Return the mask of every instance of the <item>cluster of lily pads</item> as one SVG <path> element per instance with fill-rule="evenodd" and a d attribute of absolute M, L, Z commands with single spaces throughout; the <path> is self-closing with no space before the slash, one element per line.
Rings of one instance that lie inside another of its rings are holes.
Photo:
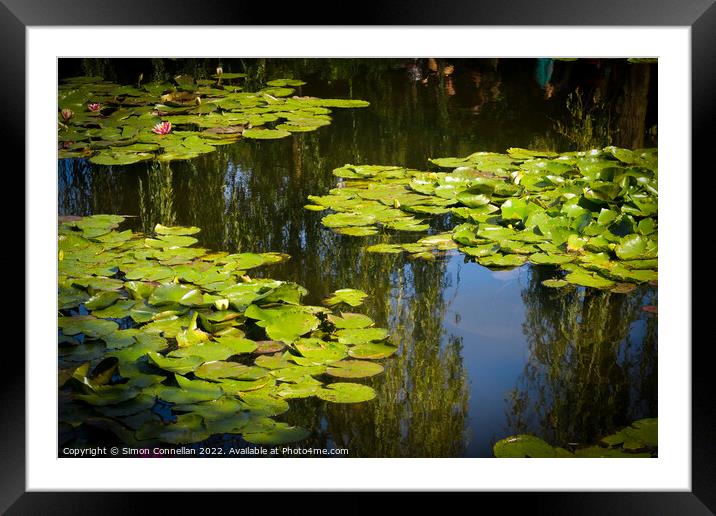
<path fill-rule="evenodd" d="M 301 305 L 301 298 L 308 292 L 298 284 L 247 275 L 255 268 L 289 259 L 280 253 L 227 253 L 193 247 L 199 228 L 156 226 L 152 236 L 117 229 L 125 218 L 114 215 L 96 215 L 88 217 L 62 217 L 59 226 L 59 273 L 58 292 L 60 427 L 71 435 L 74 429 L 85 423 L 114 432 L 126 443 L 139 444 L 152 442 L 185 443 L 201 441 L 215 434 L 239 434 L 248 442 L 267 445 L 302 440 L 311 432 L 272 419 L 289 410 L 288 399 L 314 396 L 332 403 L 354 403 L 372 400 L 376 394 L 370 386 L 346 380 L 371 377 L 380 374 L 384 367 L 375 360 L 387 358 L 398 350 L 387 342 L 388 331 L 377 327 L 368 316 L 351 312 L 364 301 L 365 292 L 342 288 L 327 298 L 322 306 Z M 348 309 L 340 314 L 327 307 Z"/>
<path fill-rule="evenodd" d="M 236 83 L 247 75 L 239 73 L 226 73 L 219 69 L 212 79 L 196 79 L 187 75 L 179 75 L 170 82 L 155 82 L 133 85 L 121 85 L 95 77 L 75 77 L 65 80 L 59 87 L 58 137 L 60 158 L 88 158 L 91 162 L 102 165 L 120 165 L 155 159 L 166 161 L 190 159 L 214 150 L 215 146 L 232 143 L 240 138 L 265 139 L 285 138 L 295 132 L 312 131 L 331 123 L 331 108 L 352 108 L 369 106 L 369 102 L 352 99 L 325 99 L 293 95 L 306 82 L 295 79 L 274 79 L 257 92 L 246 92 Z"/>
<path fill-rule="evenodd" d="M 498 441 L 493 447 L 493 454 L 499 458 L 641 458 L 655 457 L 658 452 L 658 418 L 649 418 L 639 420 L 613 434 L 601 439 L 600 443 L 590 446 L 576 448 L 572 451 L 559 447 L 552 446 L 540 438 L 530 435 L 516 435 Z"/>
<path fill-rule="evenodd" d="M 566 276 L 544 281 L 545 286 L 556 287 L 573 284 L 626 293 L 639 283 L 656 281 L 658 274 L 658 155 L 656 149 L 627 150 L 613 147 L 581 152 L 554 153 L 511 148 L 505 153 L 478 152 L 462 158 L 430 159 L 433 164 L 452 171 L 419 171 L 398 166 L 346 165 L 332 171 L 341 182 L 325 196 L 308 196 L 310 203 L 304 207 L 313 211 L 334 210 L 322 218 L 322 224 L 343 235 L 370 236 L 389 231 L 427 232 L 431 227 L 424 219 L 429 216 L 446 216 L 453 230 L 427 236 L 412 243 L 377 243 L 366 248 L 370 253 L 408 253 L 409 257 L 432 260 L 442 253 L 456 249 L 485 266 L 502 268 L 520 266 L 527 262 L 555 265 L 567 272 Z"/>

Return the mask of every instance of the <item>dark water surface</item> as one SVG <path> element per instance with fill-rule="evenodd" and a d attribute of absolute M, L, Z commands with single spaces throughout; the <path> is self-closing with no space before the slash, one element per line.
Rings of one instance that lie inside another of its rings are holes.
<path fill-rule="evenodd" d="M 315 430 L 303 446 L 348 447 L 352 456 L 492 456 L 493 441 L 515 433 L 534 433 L 554 444 L 587 443 L 641 417 L 657 417 L 657 319 L 640 308 L 656 302 L 654 287 L 643 287 L 626 296 L 582 288 L 562 291 L 540 285 L 554 273 L 549 267 L 528 265 L 508 271 L 492 271 L 457 254 L 436 262 L 411 261 L 401 256 L 365 253 L 364 246 L 388 240 L 388 235 L 360 238 L 337 235 L 319 223 L 323 214 L 302 209 L 309 194 L 323 195 L 337 184 L 331 170 L 344 164 L 392 164 L 428 170 L 428 158 L 521 147 L 566 151 L 613 144 L 626 147 L 655 146 L 656 65 L 604 60 L 569 62 L 526 60 L 440 60 L 439 70 L 453 64 L 452 75 L 430 73 L 426 60 L 223 60 L 224 71 L 247 71 L 259 88 L 262 80 L 291 76 L 305 80 L 300 95 L 366 99 L 372 104 L 364 109 L 334 110 L 332 125 L 276 141 L 243 140 L 190 161 L 107 167 L 76 159 L 58 162 L 58 199 L 60 215 L 132 214 L 131 227 L 149 231 L 156 223 L 200 226 L 199 245 L 225 251 L 278 251 L 290 254 L 291 260 L 258 273 L 299 283 L 310 291 L 306 304 L 318 304 L 328 293 L 341 288 L 361 288 L 371 296 L 359 310 L 389 330 L 401 353 L 385 361 L 385 373 L 368 382 L 377 389 L 378 399 L 357 405 L 329 404 L 316 399 L 291 400 L 291 410 L 281 419 Z M 60 63 L 60 76 L 101 73 L 108 79 L 133 83 L 138 73 L 212 72 L 218 60 Z"/>

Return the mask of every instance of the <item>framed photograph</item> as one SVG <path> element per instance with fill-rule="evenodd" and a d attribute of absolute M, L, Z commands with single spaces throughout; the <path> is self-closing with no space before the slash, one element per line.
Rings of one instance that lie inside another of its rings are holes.
<path fill-rule="evenodd" d="M 5 3 L 1 12 L 6 109 L 4 132 L 8 148 L 25 148 L 26 349 L 8 349 L 15 374 L 4 377 L 5 436 L 2 509 L 10 513 L 73 512 L 79 504 L 123 513 L 137 491 L 405 491 L 530 492 L 521 500 L 543 499 L 552 514 L 660 512 L 707 514 L 714 510 L 712 420 L 706 357 L 691 338 L 691 170 L 704 160 L 713 108 L 716 9 L 710 1 L 615 4 L 475 6 L 434 9 L 421 4 L 374 19 L 361 14 L 354 25 L 284 25 L 283 13 L 265 27 L 260 12 L 219 1 L 208 10 L 160 2 L 140 18 L 132 6 L 97 2 Z"/>

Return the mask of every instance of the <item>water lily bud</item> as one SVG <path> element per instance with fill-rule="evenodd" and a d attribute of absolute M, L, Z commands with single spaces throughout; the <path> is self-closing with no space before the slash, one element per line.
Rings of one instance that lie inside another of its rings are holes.
<path fill-rule="evenodd" d="M 61 110 L 61 115 L 64 121 L 66 122 L 70 120 L 74 114 L 74 113 L 70 108 L 65 108 Z"/>
<path fill-rule="evenodd" d="M 242 281 L 245 282 L 250 282 L 253 280 L 247 275 L 242 275 L 241 278 Z"/>
<path fill-rule="evenodd" d="M 216 75 L 221 76 L 223 73 L 223 68 L 220 66 L 216 68 Z"/>

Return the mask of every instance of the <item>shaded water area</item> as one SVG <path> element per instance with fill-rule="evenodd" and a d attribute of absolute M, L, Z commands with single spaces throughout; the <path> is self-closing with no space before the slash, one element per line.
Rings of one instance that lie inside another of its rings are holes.
<path fill-rule="evenodd" d="M 80 159 L 58 161 L 58 203 L 60 215 L 118 214 L 132 216 L 127 227 L 148 232 L 157 224 L 201 227 L 198 246 L 233 252 L 284 252 L 292 259 L 255 274 L 300 283 L 310 291 L 304 303 L 315 304 L 338 288 L 356 288 L 370 294 L 360 311 L 388 330 L 400 353 L 384 361 L 385 372 L 367 382 L 377 390 L 377 399 L 354 405 L 331 404 L 314 398 L 291 401 L 291 410 L 280 419 L 312 430 L 302 447 L 346 447 L 353 457 L 491 457 L 494 441 L 518 433 L 532 433 L 554 444 L 589 443 L 640 418 L 657 416 L 657 317 L 641 307 L 656 304 L 656 287 L 645 285 L 626 295 L 582 288 L 563 290 L 544 287 L 540 281 L 553 277 L 553 267 L 529 265 L 506 271 L 490 270 L 457 253 L 433 262 L 365 252 L 364 246 L 388 240 L 382 235 L 361 238 L 338 235 L 319 223 L 323 214 L 303 209 L 308 195 L 321 195 L 337 185 L 331 170 L 347 163 L 397 165 L 429 170 L 428 157 L 465 156 L 477 151 L 503 152 L 511 146 L 562 152 L 614 145 L 630 148 L 656 146 L 656 65 L 615 60 L 556 61 L 544 59 L 437 60 L 437 73 L 427 60 L 384 59 L 364 60 L 241 60 L 237 59 L 147 60 L 61 60 L 59 76 L 99 75 L 122 84 L 135 82 L 138 75 L 162 79 L 180 73 L 209 76 L 219 64 L 226 72 L 248 72 L 248 85 L 261 86 L 273 78 L 292 77 L 306 81 L 297 94 L 329 98 L 352 98 L 370 101 L 368 108 L 333 111 L 331 125 L 275 141 L 241 140 L 189 161 L 146 162 L 125 166 L 99 166 Z M 240 437 L 213 437 L 210 444 L 232 446 Z M 449 220 L 434 221 L 436 231 Z M 414 242 L 415 233 L 400 236 Z"/>

